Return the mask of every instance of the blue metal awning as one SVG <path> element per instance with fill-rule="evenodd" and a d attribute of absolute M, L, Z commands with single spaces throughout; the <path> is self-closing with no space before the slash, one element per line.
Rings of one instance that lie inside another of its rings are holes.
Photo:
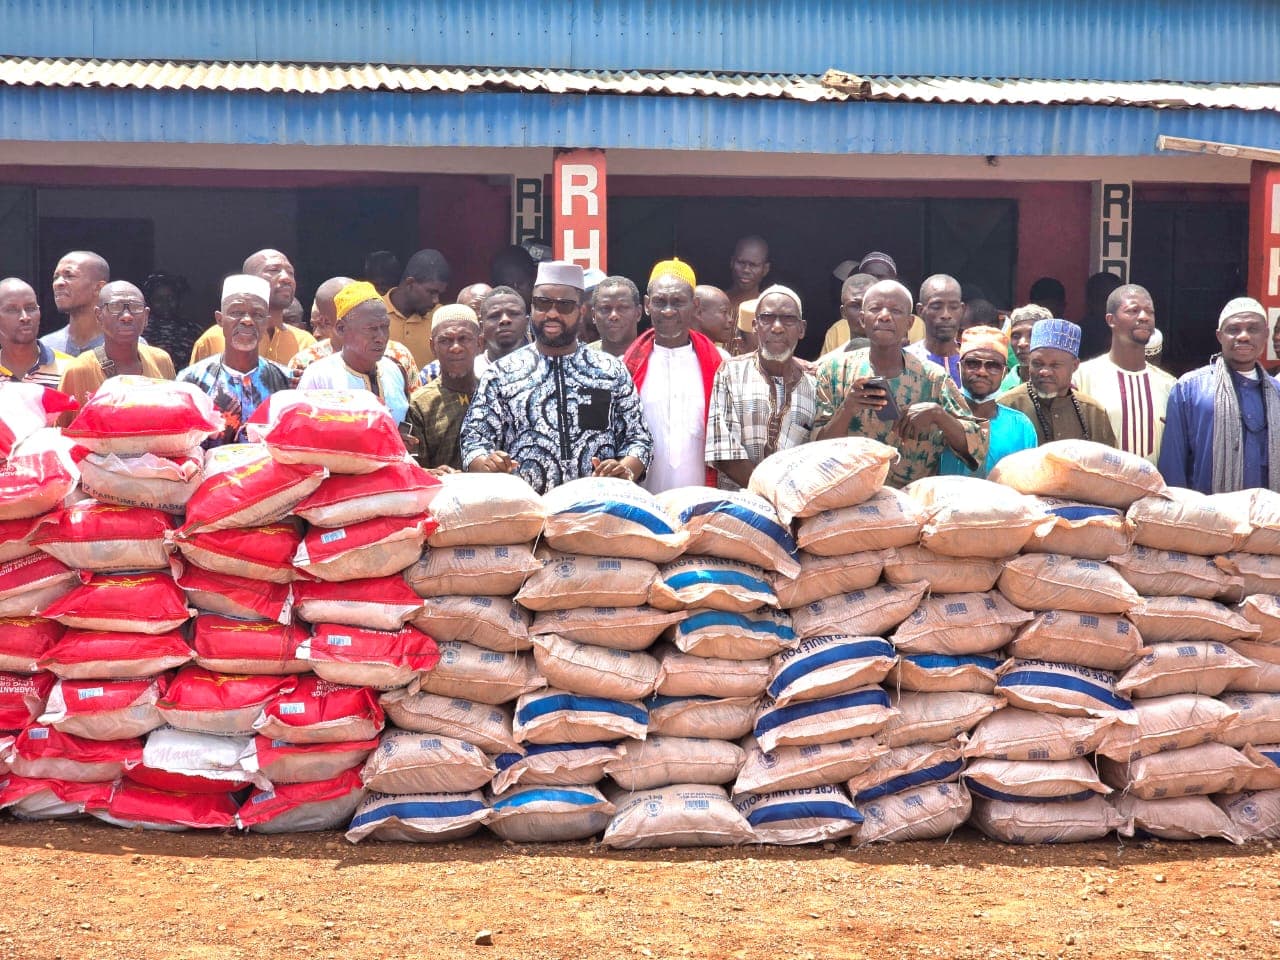
<path fill-rule="evenodd" d="M 594 147 L 618 149 L 779 152 L 784 153 L 1048 156 L 1154 156 L 1157 134 L 1266 146 L 1280 146 L 1280 113 L 1271 110 L 1169 109 L 1130 106 L 989 104 L 867 101 L 813 102 L 763 98 L 502 92 L 438 93 L 344 90 L 322 95 L 255 91 L 165 90 L 80 87 L 0 86 L 0 140 L 65 142 L 88 141 L 339 146 L 460 147 Z"/>

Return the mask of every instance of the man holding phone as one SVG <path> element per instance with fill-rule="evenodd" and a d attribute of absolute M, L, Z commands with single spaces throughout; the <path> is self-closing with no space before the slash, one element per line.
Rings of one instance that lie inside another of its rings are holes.
<path fill-rule="evenodd" d="M 973 417 L 945 369 L 904 352 L 902 345 L 912 321 L 913 297 L 898 281 L 883 280 L 870 287 L 863 296 L 863 320 L 870 346 L 863 349 L 835 354 L 820 362 L 817 372 L 817 410 L 814 426 L 814 440 L 857 434 L 897 447 L 901 455 L 886 482 L 898 488 L 922 477 L 937 475 L 943 450 L 949 449 L 965 464 L 975 471 L 986 458 L 989 440 L 987 423 Z"/>

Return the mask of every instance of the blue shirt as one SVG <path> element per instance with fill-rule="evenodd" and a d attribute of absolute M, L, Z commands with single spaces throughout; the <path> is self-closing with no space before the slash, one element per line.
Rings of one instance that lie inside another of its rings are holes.
<path fill-rule="evenodd" d="M 1232 492 L 1213 489 L 1212 477 L 1214 430 L 1215 364 L 1223 361 L 1217 360 L 1185 375 L 1173 387 L 1166 413 L 1165 431 L 1157 466 L 1168 485 L 1190 488 L 1206 494 Z M 1243 448 L 1243 488 L 1268 487 L 1273 478 L 1268 475 L 1268 437 L 1263 389 L 1280 390 L 1280 383 L 1260 369 L 1259 379 L 1255 381 L 1230 370 L 1241 412 Z"/>
<path fill-rule="evenodd" d="M 985 478 L 1000 460 L 1007 455 L 1039 445 L 1034 425 L 1022 412 L 997 403 L 995 413 L 989 422 L 990 441 L 987 458 L 979 470 L 972 470 L 948 447 L 942 454 L 939 469 L 940 475 L 955 475 Z"/>
<path fill-rule="evenodd" d="M 960 358 L 958 354 L 953 354 L 946 357 L 932 353 L 927 349 L 924 339 L 911 344 L 903 348 L 920 359 L 932 362 L 946 370 L 957 387 L 961 387 Z"/>

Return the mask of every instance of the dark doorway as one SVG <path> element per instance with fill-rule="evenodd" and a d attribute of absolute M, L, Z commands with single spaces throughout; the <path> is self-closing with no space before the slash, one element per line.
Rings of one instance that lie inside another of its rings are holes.
<path fill-rule="evenodd" d="M 42 318 L 59 318 L 59 323 L 42 323 L 42 330 L 48 332 L 62 325 L 52 297 L 51 279 L 59 260 L 70 250 L 91 250 L 103 256 L 110 265 L 112 280 L 125 280 L 140 286 L 151 270 L 155 257 L 154 223 L 148 218 L 42 217 L 39 221 L 39 262 L 34 286 L 41 304 Z"/>
<path fill-rule="evenodd" d="M 1218 314 L 1227 301 L 1245 293 L 1247 268 L 1248 203 L 1215 202 L 1139 201 L 1134 205 L 1133 252 L 1130 268 L 1132 280 L 1149 288 L 1156 309 L 1157 325 L 1165 335 L 1162 366 L 1177 376 L 1203 364 L 1220 349 L 1215 334 Z"/>
<path fill-rule="evenodd" d="M 833 267 L 845 259 L 856 260 L 873 249 L 888 252 L 896 259 L 902 280 L 915 293 L 923 277 L 935 272 L 952 273 L 968 286 L 978 285 L 988 299 L 1002 306 L 1011 304 L 1016 257 L 1017 205 L 1013 200 L 880 199 L 836 197 L 782 198 L 737 197 L 612 197 L 609 201 L 610 271 L 634 278 L 642 287 L 654 262 L 676 255 L 692 264 L 701 282 L 728 284 L 728 264 L 736 238 L 759 233 L 769 241 L 772 271 L 768 280 L 793 286 L 804 301 L 807 330 L 799 355 L 814 358 L 829 327 L 838 317 L 839 284 L 832 276 Z"/>

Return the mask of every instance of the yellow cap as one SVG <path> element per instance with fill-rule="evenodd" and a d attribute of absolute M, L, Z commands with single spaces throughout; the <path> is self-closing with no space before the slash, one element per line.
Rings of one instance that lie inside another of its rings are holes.
<path fill-rule="evenodd" d="M 383 299 L 371 283 L 364 281 L 356 281 L 345 286 L 334 297 L 337 318 L 342 319 L 355 307 L 366 302 Z"/>
<path fill-rule="evenodd" d="M 649 279 L 650 284 L 663 276 L 673 276 L 685 281 L 692 287 L 696 285 L 695 273 L 690 265 L 676 258 L 660 262 L 653 267 Z"/>

